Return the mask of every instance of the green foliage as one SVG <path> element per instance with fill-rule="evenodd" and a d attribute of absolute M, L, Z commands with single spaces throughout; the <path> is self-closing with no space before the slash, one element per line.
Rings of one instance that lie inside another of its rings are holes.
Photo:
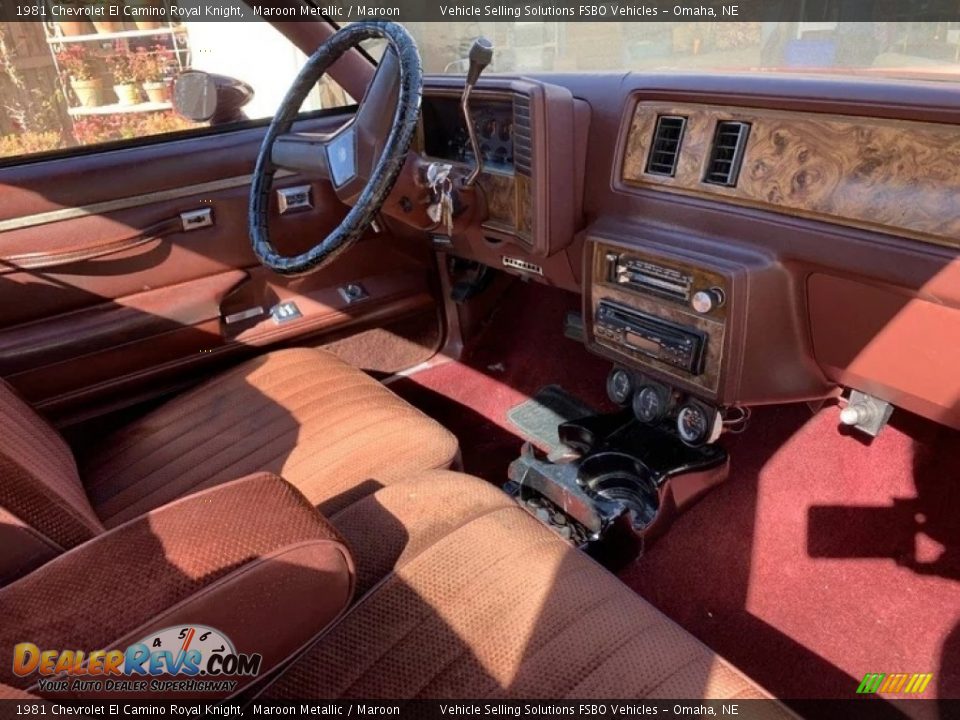
<path fill-rule="evenodd" d="M 2 108 L 16 127 L 23 133 L 37 133 L 54 132 L 59 135 L 62 129 L 64 98 L 59 89 L 51 93 L 38 86 L 28 85 L 16 67 L 15 54 L 8 46 L 4 27 L 0 24 L 0 80 Z"/>
<path fill-rule="evenodd" d="M 139 79 L 138 64 L 136 56 L 130 53 L 118 43 L 115 52 L 106 58 L 106 64 L 113 78 L 114 84 L 124 84 L 137 82 Z"/>

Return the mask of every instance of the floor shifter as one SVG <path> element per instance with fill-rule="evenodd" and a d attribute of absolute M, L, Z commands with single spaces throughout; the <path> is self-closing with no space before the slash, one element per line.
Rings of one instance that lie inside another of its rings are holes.
<path fill-rule="evenodd" d="M 474 123 L 469 110 L 469 99 L 475 85 L 484 69 L 491 63 L 493 55 L 493 45 L 490 40 L 479 36 L 474 42 L 469 52 L 469 67 L 461 100 L 461 110 L 470 141 L 474 157 L 474 167 L 463 183 L 467 189 L 473 186 L 482 170 L 482 155 L 481 148 Z"/>
<path fill-rule="evenodd" d="M 467 176 L 457 181 L 452 174 L 453 164 L 433 161 L 427 168 L 424 180 L 430 192 L 430 203 L 427 208 L 427 215 L 435 225 L 431 230 L 434 244 L 443 247 L 451 244 L 454 233 L 454 221 L 470 203 L 464 198 L 472 189 L 483 168 L 483 156 L 474 121 L 471 116 L 469 105 L 471 92 L 483 71 L 491 62 L 493 55 L 493 44 L 485 38 L 481 37 L 475 40 L 469 52 L 469 67 L 460 104 L 460 109 L 470 142 L 474 160 L 473 166 Z"/>

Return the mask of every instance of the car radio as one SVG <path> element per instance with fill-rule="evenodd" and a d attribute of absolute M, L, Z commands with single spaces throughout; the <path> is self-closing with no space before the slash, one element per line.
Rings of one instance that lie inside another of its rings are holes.
<path fill-rule="evenodd" d="M 677 301 L 684 304 L 690 301 L 694 279 L 693 274 L 682 270 L 624 254 L 611 252 L 607 254 L 608 272 L 608 281 L 642 292 Z"/>
<path fill-rule="evenodd" d="M 681 369 L 694 375 L 700 375 L 703 371 L 708 337 L 706 333 L 693 327 L 681 325 L 656 317 L 608 300 L 602 300 L 597 307 L 594 330 L 597 337 L 617 347 L 633 353 L 637 353 Z"/>

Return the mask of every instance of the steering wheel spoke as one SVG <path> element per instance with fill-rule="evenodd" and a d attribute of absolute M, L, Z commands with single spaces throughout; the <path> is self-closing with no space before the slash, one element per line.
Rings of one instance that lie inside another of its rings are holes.
<path fill-rule="evenodd" d="M 415 42 L 402 26 L 391 22 L 357 22 L 342 28 L 320 46 L 308 60 L 283 100 L 263 140 L 252 177 L 248 217 L 252 249 L 263 265 L 283 275 L 300 275 L 321 269 L 362 236 L 381 209 L 404 167 L 418 121 L 422 91 L 422 66 Z M 340 225 L 329 235 L 303 254 L 292 257 L 280 255 L 271 243 L 269 231 L 270 193 L 274 171 L 279 168 L 330 178 L 339 197 L 353 205 Z M 346 52 L 363 41 L 374 38 L 386 39 L 388 46 L 354 118 L 337 132 L 329 135 L 292 132 L 292 127 L 303 101 L 329 67 Z"/>
<path fill-rule="evenodd" d="M 274 167 L 307 174 L 323 178 L 329 178 L 329 170 L 327 160 L 327 145 L 332 135 L 327 134 L 289 132 L 277 137 L 273 145 L 271 155 L 271 162 Z"/>
<path fill-rule="evenodd" d="M 389 45 L 382 56 L 374 76 L 369 84 L 355 117 L 353 124 L 358 137 L 360 151 L 357 158 L 359 175 L 370 178 L 383 144 L 389 133 L 393 118 L 392 108 L 396 106 L 399 93 L 400 75 L 397 54 Z"/>

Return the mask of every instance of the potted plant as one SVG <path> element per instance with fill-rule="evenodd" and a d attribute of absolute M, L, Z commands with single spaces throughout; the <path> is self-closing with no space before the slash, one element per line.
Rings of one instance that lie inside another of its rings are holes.
<path fill-rule="evenodd" d="M 119 10 L 120 5 L 118 0 L 86 0 L 86 4 L 94 8 L 101 9 L 99 13 L 94 15 L 92 20 L 94 27 L 99 34 L 112 34 L 123 30 L 123 22 L 120 18 L 121 14 Z"/>
<path fill-rule="evenodd" d="M 150 51 L 141 48 L 137 52 L 134 59 L 137 79 L 142 83 L 150 101 L 154 103 L 165 103 L 170 101 L 171 95 L 171 89 L 167 74 L 167 70 L 172 60 L 172 53 L 163 46 L 157 45 Z"/>
<path fill-rule="evenodd" d="M 106 103 L 106 86 L 104 82 L 102 62 L 99 57 L 89 52 L 79 44 L 72 44 L 62 50 L 57 57 L 60 68 L 68 75 L 71 87 L 81 106 L 86 107 L 96 107 Z"/>
<path fill-rule="evenodd" d="M 154 20 L 149 18 L 154 17 L 164 18 L 162 0 L 126 0 L 126 4 L 133 9 L 134 23 L 138 30 L 156 30 L 161 28 L 165 25 L 162 20 Z"/>
<path fill-rule="evenodd" d="M 70 21 L 58 20 L 56 23 L 62 35 L 70 37 L 94 33 L 94 28 L 91 21 L 84 19 Z M 81 0 L 62 0 L 61 4 L 65 7 L 73 9 L 82 5 Z"/>
<path fill-rule="evenodd" d="M 107 65 L 113 77 L 113 88 L 121 105 L 134 105 L 140 103 L 142 94 L 137 71 L 137 57 L 129 52 L 119 41 L 115 47 L 114 53 L 107 58 Z"/>

